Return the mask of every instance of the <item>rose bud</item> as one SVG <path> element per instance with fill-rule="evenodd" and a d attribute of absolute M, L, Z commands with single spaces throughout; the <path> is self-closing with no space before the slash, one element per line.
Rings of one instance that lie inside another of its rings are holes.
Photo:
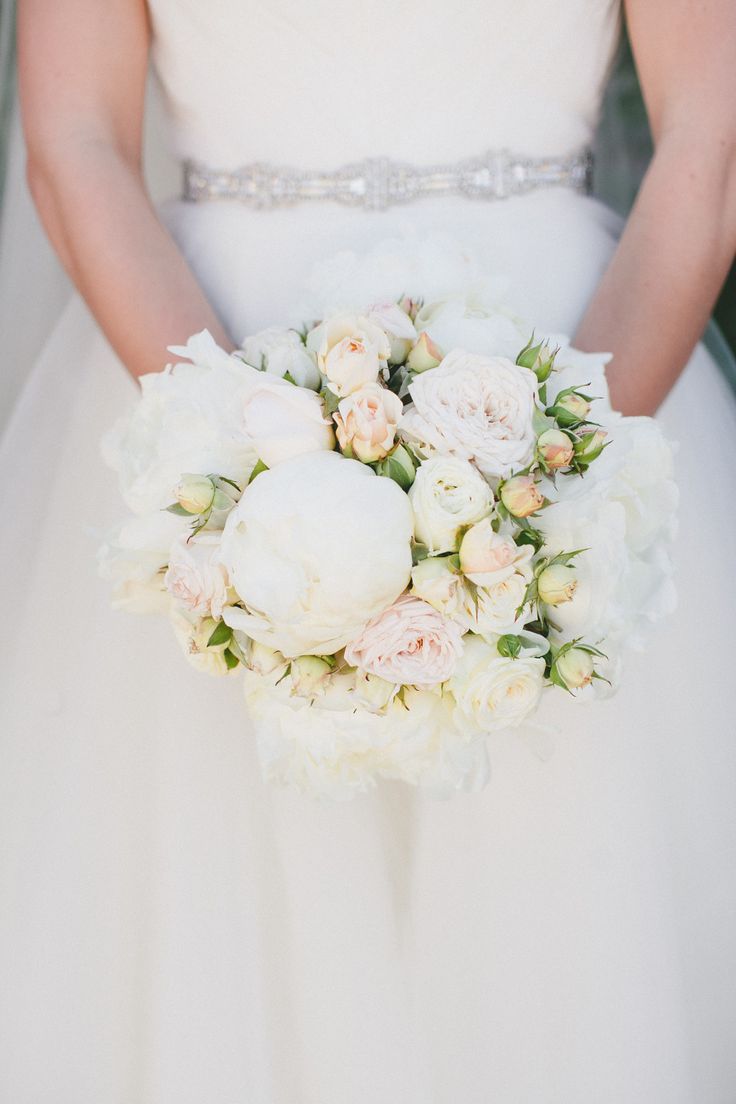
<path fill-rule="evenodd" d="M 549 377 L 553 369 L 557 351 L 543 341 L 536 345 L 532 345 L 531 340 L 518 356 L 516 360 L 516 364 L 534 371 L 540 384 L 544 383 Z"/>
<path fill-rule="evenodd" d="M 421 598 L 438 610 L 450 616 L 456 611 L 459 605 L 462 582 L 460 575 L 450 566 L 449 557 L 436 557 L 428 556 L 413 567 L 411 574 L 411 593 Z"/>
<path fill-rule="evenodd" d="M 539 599 L 545 604 L 554 606 L 559 605 L 572 599 L 577 586 L 577 579 L 571 572 L 571 568 L 561 564 L 552 564 L 544 569 L 539 576 L 537 582 Z"/>
<path fill-rule="evenodd" d="M 291 660 L 291 680 L 293 693 L 301 697 L 313 698 L 323 691 L 333 669 L 333 664 L 326 659 L 320 657 L 307 655 Z"/>
<path fill-rule="evenodd" d="M 594 665 L 593 656 L 586 651 L 574 647 L 559 654 L 555 662 L 556 671 L 569 689 L 579 689 L 591 683 L 594 673 Z"/>
<path fill-rule="evenodd" d="M 605 430 L 597 429 L 594 431 L 583 435 L 579 440 L 575 442 L 574 449 L 575 459 L 581 463 L 587 465 L 591 463 L 599 457 L 605 446 L 607 434 Z"/>
<path fill-rule="evenodd" d="M 372 713 L 382 713 L 393 699 L 398 689 L 397 685 L 380 677 L 364 671 L 356 671 L 354 693 L 356 702 Z"/>
<path fill-rule="evenodd" d="M 399 303 L 400 308 L 408 315 L 413 323 L 422 304 L 422 301 L 414 299 L 408 296 L 404 296 Z"/>
<path fill-rule="evenodd" d="M 247 637 L 236 629 L 235 636 L 244 657 L 245 666 L 250 670 L 262 676 L 270 675 L 278 678 L 285 672 L 288 662 L 281 652 Z"/>
<path fill-rule="evenodd" d="M 575 391 L 558 397 L 554 404 L 554 409 L 558 422 L 564 426 L 584 422 L 590 414 L 591 404 Z"/>
<path fill-rule="evenodd" d="M 420 373 L 438 366 L 443 358 L 442 352 L 431 339 L 426 331 L 422 331 L 409 352 L 406 363 L 413 372 Z"/>
<path fill-rule="evenodd" d="M 503 483 L 500 489 L 500 497 L 503 504 L 510 514 L 516 517 L 524 518 L 530 516 L 543 506 L 544 500 L 533 477 L 519 475 L 511 478 Z"/>
<path fill-rule="evenodd" d="M 416 466 L 409 450 L 403 444 L 397 444 L 385 458 L 376 464 L 375 471 L 379 475 L 393 479 L 404 491 L 408 491 L 414 481 L 416 473 Z"/>
<path fill-rule="evenodd" d="M 215 495 L 216 487 L 214 482 L 209 476 L 190 474 L 184 474 L 181 480 L 174 490 L 174 494 L 177 502 L 186 512 L 195 515 L 200 515 L 205 513 L 212 507 Z"/>
<path fill-rule="evenodd" d="M 558 429 L 549 429 L 541 434 L 537 442 L 537 456 L 547 468 L 555 470 L 569 466 L 573 459 L 574 453 L 573 443 L 565 433 Z"/>

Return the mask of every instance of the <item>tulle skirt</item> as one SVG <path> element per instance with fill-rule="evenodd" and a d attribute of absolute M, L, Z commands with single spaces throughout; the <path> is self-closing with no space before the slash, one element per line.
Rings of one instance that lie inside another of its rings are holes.
<path fill-rule="evenodd" d="M 723 1104 L 736 1096 L 736 937 L 736 748 L 732 690 L 735 404 L 711 356 L 700 348 L 660 413 L 665 430 L 678 442 L 677 468 L 682 498 L 676 559 L 679 610 L 628 665 L 619 695 L 596 706 L 561 705 L 552 756 L 514 731 L 493 739 L 491 781 L 483 792 L 440 801 L 392 783 L 348 804 L 322 804 L 262 785 L 238 679 L 219 681 L 194 673 L 179 653 L 165 621 L 111 612 L 106 585 L 96 577 L 95 546 L 122 511 L 113 478 L 100 462 L 99 436 L 135 398 L 135 388 L 76 298 L 66 311 L 25 387 L 0 452 L 2 643 L 2 773 L 0 777 L 0 1100 L 15 1104 L 235 1104 L 520 1103 L 529 1104 Z M 235 336 L 308 309 L 312 261 L 340 249 L 365 250 L 376 237 L 443 230 L 465 241 L 481 267 L 500 274 L 507 301 L 542 328 L 571 331 L 613 249 L 614 226 L 598 205 L 562 192 L 484 206 L 449 199 L 382 216 L 339 210 L 247 213 L 229 205 L 168 208 L 165 216 Z M 349 254 L 319 276 L 338 293 Z M 406 277 L 449 282 L 453 274 L 415 270 Z"/>

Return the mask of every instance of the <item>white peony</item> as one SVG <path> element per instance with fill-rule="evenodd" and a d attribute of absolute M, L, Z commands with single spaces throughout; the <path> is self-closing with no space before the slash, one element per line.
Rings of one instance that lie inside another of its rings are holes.
<path fill-rule="evenodd" d="M 219 560 L 219 553 L 221 533 L 213 531 L 201 531 L 194 535 L 187 532 L 178 537 L 171 546 L 164 583 L 171 596 L 190 612 L 220 620 L 228 596 L 228 581 L 226 572 Z"/>
<path fill-rule="evenodd" d="M 227 623 L 288 656 L 332 654 L 357 636 L 365 624 L 394 601 L 410 582 L 412 519 L 408 498 L 393 481 L 376 475 L 369 467 L 333 452 L 317 452 L 291 460 L 259 475 L 248 487 L 226 522 L 222 543 L 222 560 L 244 609 L 228 607 L 224 614 Z"/>
<path fill-rule="evenodd" d="M 414 530 L 416 539 L 434 553 L 456 550 L 461 530 L 487 516 L 493 507 L 493 494 L 488 484 L 474 467 L 466 460 L 451 456 L 437 456 L 422 462 L 417 470 L 415 480 L 408 493 L 414 514 Z"/>
<path fill-rule="evenodd" d="M 320 373 L 312 356 L 308 353 L 300 336 L 295 330 L 271 327 L 244 338 L 242 345 L 242 352 L 245 359 L 249 364 L 270 374 L 282 378 L 288 375 L 293 383 L 305 388 L 319 390 L 321 383 Z"/>
<path fill-rule="evenodd" d="M 270 468 L 298 456 L 318 451 L 335 449 L 335 437 L 331 420 L 325 416 L 323 401 L 314 391 L 299 387 L 285 380 L 258 372 L 241 399 L 242 425 L 259 459 Z"/>
<path fill-rule="evenodd" d="M 98 566 L 101 577 L 113 583 L 112 607 L 136 613 L 165 612 L 170 604 L 170 597 L 164 585 L 164 572 L 168 563 L 170 548 L 183 531 L 188 531 L 188 522 L 165 511 L 157 511 L 142 517 L 132 517 L 107 538 L 98 551 Z"/>
<path fill-rule="evenodd" d="M 346 800 L 373 788 L 380 777 L 402 780 L 443 795 L 460 789 L 475 790 L 484 785 L 489 771 L 484 741 L 453 724 L 453 701 L 451 696 L 410 689 L 404 692 L 405 703 L 386 701 L 384 712 L 355 708 L 361 691 L 347 692 L 340 708 L 322 698 L 312 702 L 291 694 L 285 680 L 274 688 L 264 680 L 246 671 L 245 680 L 246 700 L 255 725 L 262 768 L 266 780 L 323 798 Z"/>
<path fill-rule="evenodd" d="M 117 471 L 123 498 L 133 512 L 142 515 L 165 507 L 173 501 L 173 490 L 184 472 L 222 475 L 242 485 L 248 479 L 256 460 L 253 444 L 245 431 L 240 414 L 240 397 L 253 379 L 262 375 L 220 349 L 206 330 L 191 338 L 185 347 L 172 347 L 171 351 L 190 358 L 192 363 L 178 363 L 159 373 L 152 373 L 141 378 L 142 395 L 131 414 L 119 421 L 103 440 L 103 455 L 111 467 Z"/>
<path fill-rule="evenodd" d="M 501 478 L 527 465 L 532 457 L 536 438 L 533 427 L 537 381 L 533 372 L 499 356 L 484 356 L 456 350 L 444 358 L 440 365 L 414 378 L 408 388 L 413 402 L 402 418 L 402 432 L 425 455 L 448 453 L 474 463 L 487 478 Z"/>
<path fill-rule="evenodd" d="M 537 708 L 543 688 L 545 663 L 543 659 L 522 655 L 515 659 L 500 656 L 494 643 L 487 642 L 471 634 L 465 638 L 465 649 L 449 685 L 456 702 L 456 720 L 458 724 L 488 732 L 518 726 Z"/>

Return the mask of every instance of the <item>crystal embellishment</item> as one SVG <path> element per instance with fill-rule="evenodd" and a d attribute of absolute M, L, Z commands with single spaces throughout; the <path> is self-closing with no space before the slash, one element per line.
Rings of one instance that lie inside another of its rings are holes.
<path fill-rule="evenodd" d="M 502 150 L 452 164 L 421 167 L 384 158 L 369 159 L 326 172 L 301 172 L 292 168 L 255 163 L 230 171 L 214 169 L 192 160 L 184 161 L 183 199 L 195 202 L 217 199 L 236 200 L 259 209 L 293 205 L 310 200 L 329 200 L 347 205 L 376 210 L 426 197 L 458 195 L 476 199 L 495 200 L 521 195 L 543 187 L 564 186 L 586 194 L 591 190 L 592 156 L 589 150 L 565 157 L 527 158 Z"/>

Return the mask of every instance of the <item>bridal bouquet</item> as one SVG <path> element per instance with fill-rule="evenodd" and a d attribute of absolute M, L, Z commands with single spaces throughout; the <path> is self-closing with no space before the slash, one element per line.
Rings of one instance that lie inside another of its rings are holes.
<path fill-rule="evenodd" d="M 609 692 L 618 679 L 620 648 L 641 643 L 644 628 L 672 604 L 668 549 L 676 503 L 669 448 L 652 419 L 622 417 L 611 410 L 603 370 L 607 357 L 582 354 L 563 339 L 537 339 L 508 312 L 464 294 L 430 302 L 406 298 L 330 314 L 303 331 L 270 329 L 246 338 L 240 351 L 227 355 L 205 331 L 171 352 L 182 360 L 143 380 L 139 406 L 107 438 L 106 450 L 133 515 L 106 544 L 100 555 L 118 607 L 166 612 L 189 662 L 210 674 L 242 678 L 266 778 L 339 798 L 369 788 L 382 776 L 442 790 L 477 787 L 486 777 L 486 735 L 530 722 L 550 694 L 589 698 Z"/>

